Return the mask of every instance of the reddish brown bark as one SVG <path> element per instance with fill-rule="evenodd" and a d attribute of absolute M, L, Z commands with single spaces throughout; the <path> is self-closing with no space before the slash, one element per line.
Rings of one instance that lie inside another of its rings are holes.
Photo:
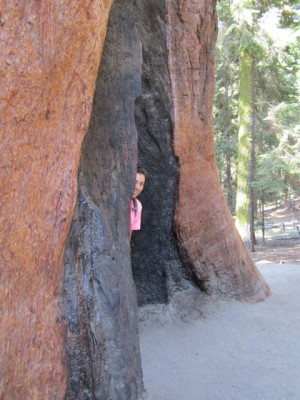
<path fill-rule="evenodd" d="M 212 109 L 214 90 L 214 47 L 216 36 L 216 24 L 215 1 L 203 0 L 199 1 L 187 0 L 180 0 L 168 3 L 168 35 L 169 63 L 174 105 L 174 149 L 180 165 L 179 196 L 176 209 L 175 221 L 180 247 L 191 272 L 201 286 L 208 292 L 229 295 L 240 299 L 261 300 L 268 296 L 269 290 L 262 277 L 254 265 L 235 228 L 233 220 L 224 198 L 219 181 L 213 149 L 213 132 Z"/>
<path fill-rule="evenodd" d="M 0 399 L 62 399 L 65 393 L 68 369 L 65 359 L 65 347 L 64 328 L 59 308 L 61 297 L 62 259 L 75 201 L 79 158 L 82 141 L 88 124 L 100 55 L 105 35 L 108 14 L 112 0 L 82 1 L 69 0 L 64 2 L 2 1 L 1 10 L 1 95 L 1 229 L 0 238 L 1 258 L 1 283 L 0 300 L 1 314 Z"/>

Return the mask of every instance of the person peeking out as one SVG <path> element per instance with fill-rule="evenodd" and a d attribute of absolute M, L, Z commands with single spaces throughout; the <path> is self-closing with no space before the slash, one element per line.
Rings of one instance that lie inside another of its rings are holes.
<path fill-rule="evenodd" d="M 137 170 L 136 177 L 135 187 L 133 195 L 131 202 L 131 212 L 130 217 L 131 215 L 130 237 L 131 237 L 132 231 L 135 230 L 140 230 L 141 228 L 141 224 L 142 206 L 141 202 L 137 199 L 137 197 L 142 191 L 144 187 L 146 178 L 146 174 L 144 170 L 138 168 Z"/>

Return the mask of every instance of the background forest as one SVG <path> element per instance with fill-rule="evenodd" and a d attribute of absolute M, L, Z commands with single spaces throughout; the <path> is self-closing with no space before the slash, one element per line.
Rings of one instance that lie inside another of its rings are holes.
<path fill-rule="evenodd" d="M 283 203 L 287 205 L 300 194 L 300 106 L 299 101 L 300 1 L 262 0 L 263 1 L 247 0 L 240 1 L 220 0 L 218 4 L 219 31 L 216 60 L 217 70 L 214 114 L 215 122 L 215 147 L 220 179 L 230 209 L 234 216 L 238 230 L 250 250 L 254 251 L 255 237 L 255 226 L 261 225 L 264 236 L 264 208 L 271 203 L 278 205 Z"/>

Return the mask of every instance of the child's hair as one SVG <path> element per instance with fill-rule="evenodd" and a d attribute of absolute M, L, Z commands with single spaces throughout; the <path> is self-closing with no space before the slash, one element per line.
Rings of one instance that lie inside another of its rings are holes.
<path fill-rule="evenodd" d="M 147 178 L 147 173 L 145 169 L 140 166 L 138 166 L 137 168 L 137 172 L 138 174 L 142 174 L 146 177 L 144 178 Z"/>

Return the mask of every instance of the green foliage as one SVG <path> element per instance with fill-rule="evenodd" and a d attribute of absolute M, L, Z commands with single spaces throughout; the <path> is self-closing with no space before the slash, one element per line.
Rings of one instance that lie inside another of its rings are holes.
<path fill-rule="evenodd" d="M 263 199 L 264 203 L 273 201 L 279 198 L 284 191 L 284 187 L 285 187 L 283 179 L 281 179 L 283 172 L 286 166 L 284 162 L 279 158 L 281 157 L 274 156 L 273 152 L 266 153 L 268 154 L 261 155 L 257 157 L 257 161 L 256 180 L 252 184 L 254 188 L 256 188 L 260 198 Z"/>
<path fill-rule="evenodd" d="M 280 23 L 281 27 L 287 27 L 295 29 L 298 29 L 300 25 L 300 14 L 299 9 L 295 8 L 297 9 L 290 7 L 294 4 L 295 5 L 299 5 L 299 1 L 290 1 L 290 5 L 286 4 L 282 5 Z"/>
<path fill-rule="evenodd" d="M 223 0 L 218 4 L 219 26 L 219 39 L 216 52 L 217 76 L 214 114 L 215 122 L 215 147 L 219 171 L 225 194 L 231 189 L 235 192 L 237 185 L 238 145 L 239 122 L 238 115 L 240 106 L 240 130 L 243 123 L 243 113 L 249 116 L 249 107 L 253 109 L 255 124 L 255 140 L 256 164 L 255 178 L 252 186 L 259 197 L 270 200 L 283 197 L 290 189 L 299 191 L 300 173 L 300 144 L 299 67 L 300 50 L 299 19 L 300 1 L 287 1 L 265 0 L 259 1 L 241 0 Z M 252 58 L 254 70 L 252 75 L 248 74 L 248 78 L 253 84 L 254 101 L 249 106 L 249 101 L 242 98 L 245 89 L 240 79 L 241 58 L 244 53 Z M 277 17 L 277 27 L 272 23 L 272 32 L 266 30 L 269 14 Z M 242 179 L 247 183 L 249 174 L 244 169 Z M 238 158 L 249 156 L 249 150 L 244 150 Z M 232 179 L 231 188 L 227 178 L 229 167 Z M 247 161 L 244 168 L 250 165 Z"/>
<path fill-rule="evenodd" d="M 263 57 L 265 57 L 265 50 L 263 46 L 256 40 L 255 39 L 249 31 L 245 30 L 241 36 L 241 38 L 239 46 L 239 52 L 247 51 L 253 55 L 253 59 L 259 59 Z"/>
<path fill-rule="evenodd" d="M 299 192 L 300 172 L 300 103 L 281 103 L 270 109 L 266 119 L 273 132 L 276 132 L 277 141 L 276 145 L 269 147 L 268 152 L 263 153 L 260 157 L 257 173 L 258 177 L 263 175 L 265 171 L 269 171 L 269 177 L 270 183 L 276 180 L 280 186 L 281 192 L 284 192 L 290 188 Z"/>

